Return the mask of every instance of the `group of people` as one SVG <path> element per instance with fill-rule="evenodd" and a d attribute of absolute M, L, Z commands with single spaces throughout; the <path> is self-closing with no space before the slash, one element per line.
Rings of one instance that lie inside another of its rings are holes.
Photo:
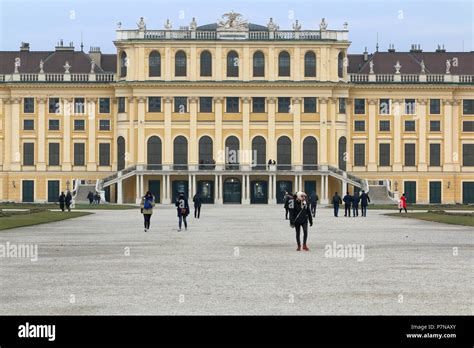
<path fill-rule="evenodd" d="M 354 192 L 354 195 L 351 196 L 349 192 L 346 192 L 346 195 L 342 199 L 336 191 L 334 195 L 331 200 L 334 210 L 334 216 L 338 217 L 339 210 L 339 206 L 344 202 L 344 217 L 351 217 L 351 208 L 352 210 L 352 217 L 359 217 L 359 203 L 361 207 L 361 216 L 366 218 L 368 202 L 370 204 L 370 198 L 368 194 L 362 189 L 360 196 L 358 191 Z"/>
<path fill-rule="evenodd" d="M 72 199 L 72 195 L 70 191 L 68 189 L 65 194 L 63 191 L 58 198 L 58 201 L 61 211 L 64 212 L 66 208 L 69 213 L 71 211 Z"/>
<path fill-rule="evenodd" d="M 87 194 L 87 199 L 88 199 L 90 204 L 100 204 L 101 199 L 100 195 L 96 192 L 96 193 L 89 191 L 88 196 Z"/>

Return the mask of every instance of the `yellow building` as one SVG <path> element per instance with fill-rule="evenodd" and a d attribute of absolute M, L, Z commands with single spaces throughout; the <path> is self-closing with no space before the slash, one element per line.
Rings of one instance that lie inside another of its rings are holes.
<path fill-rule="evenodd" d="M 191 196 L 199 190 L 207 203 L 280 203 L 285 191 L 317 192 L 321 203 L 327 203 L 335 191 L 366 189 L 376 202 L 390 202 L 405 191 L 411 203 L 474 203 L 474 52 L 423 52 L 419 46 L 412 46 L 409 52 L 398 52 L 392 47 L 386 52 L 348 54 L 349 43 L 347 23 L 342 30 L 329 30 L 323 18 L 318 29 L 303 30 L 297 21 L 291 30 L 280 30 L 271 18 L 265 26 L 246 23 L 239 14 L 229 13 L 219 23 L 200 26 L 193 20 L 188 27 L 176 30 L 168 20 L 163 30 L 148 30 L 142 18 L 136 30 L 116 30 L 116 54 L 102 54 L 99 48 L 92 48 L 88 54 L 60 42 L 53 52 L 33 52 L 25 42 L 19 51 L 0 53 L 0 201 L 55 201 L 60 191 L 70 188 L 79 202 L 89 190 L 97 190 L 111 202 L 136 202 L 149 188 L 160 203 L 171 203 L 179 190 Z"/>

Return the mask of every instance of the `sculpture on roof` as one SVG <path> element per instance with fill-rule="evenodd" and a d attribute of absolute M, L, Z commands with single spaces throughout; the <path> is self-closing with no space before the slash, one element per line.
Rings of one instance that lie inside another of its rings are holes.
<path fill-rule="evenodd" d="M 399 61 L 398 60 L 394 66 L 396 71 L 395 72 L 396 74 L 400 74 L 400 70 L 402 66 L 401 66 Z"/>
<path fill-rule="evenodd" d="M 374 74 L 374 62 L 371 60 L 369 63 L 370 72 L 368 73 L 373 74 Z"/>
<path fill-rule="evenodd" d="M 168 19 L 167 19 L 164 25 L 165 30 L 171 30 L 172 28 L 172 24 L 170 20 Z"/>
<path fill-rule="evenodd" d="M 121 29 L 122 23 L 121 22 L 117 22 L 117 29 Z"/>
<path fill-rule="evenodd" d="M 322 18 L 320 25 L 320 29 L 321 31 L 325 31 L 327 28 L 327 24 L 325 20 L 325 18 Z"/>
<path fill-rule="evenodd" d="M 446 62 L 446 74 L 450 74 L 451 63 L 449 59 L 447 59 Z"/>
<path fill-rule="evenodd" d="M 301 30 L 301 23 L 300 25 L 298 20 L 296 20 L 296 21 L 293 25 L 293 27 L 292 25 L 294 31 L 298 31 Z"/>
<path fill-rule="evenodd" d="M 69 71 L 71 67 L 71 65 L 69 65 L 68 61 L 66 61 L 64 66 L 63 67 L 65 70 L 65 74 L 69 74 L 70 73 Z"/>
<path fill-rule="evenodd" d="M 95 73 L 95 68 L 96 64 L 94 60 L 91 60 L 91 68 L 90 73 L 93 74 Z"/>
<path fill-rule="evenodd" d="M 269 31 L 273 31 L 278 30 L 278 26 L 277 25 L 273 20 L 273 18 L 270 18 L 269 23 L 268 21 L 267 27 Z"/>
<path fill-rule="evenodd" d="M 14 73 L 19 73 L 19 70 L 18 69 L 21 65 L 21 60 L 18 56 L 16 59 L 15 57 L 14 64 Z"/>
<path fill-rule="evenodd" d="M 43 70 L 44 66 L 44 63 L 42 59 L 41 58 L 39 65 L 41 75 L 43 72 L 44 74 L 44 68 Z"/>
<path fill-rule="evenodd" d="M 142 31 L 146 30 L 146 24 L 144 20 L 144 17 L 140 17 L 139 22 L 137 24 L 139 30 Z"/>
<path fill-rule="evenodd" d="M 421 69 L 421 73 L 424 74 L 425 72 L 425 64 L 423 60 L 420 62 Z"/>
<path fill-rule="evenodd" d="M 223 18 L 218 21 L 218 29 L 221 30 L 247 30 L 248 28 L 248 23 L 247 21 L 243 19 L 242 15 L 233 11 L 226 13 L 221 17 Z"/>
<path fill-rule="evenodd" d="M 343 24 L 343 28 L 344 30 L 348 30 L 348 23 L 346 20 Z"/>
<path fill-rule="evenodd" d="M 197 21 L 196 23 L 195 17 L 193 17 L 191 22 L 190 25 L 190 29 L 192 30 L 196 30 L 197 26 Z"/>

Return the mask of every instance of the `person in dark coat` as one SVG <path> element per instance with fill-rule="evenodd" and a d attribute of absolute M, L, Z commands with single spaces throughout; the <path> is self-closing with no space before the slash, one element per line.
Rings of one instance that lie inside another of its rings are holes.
<path fill-rule="evenodd" d="M 334 216 L 337 217 L 338 217 L 339 205 L 343 203 L 342 202 L 341 198 L 338 194 L 338 192 L 335 192 L 335 194 L 332 198 L 331 203 L 333 204 L 334 210 Z"/>
<path fill-rule="evenodd" d="M 294 195 L 294 202 L 293 207 L 290 211 L 290 226 L 295 228 L 296 234 L 297 247 L 297 251 L 301 251 L 301 245 L 300 234 L 302 228 L 303 230 L 303 250 L 310 251 L 307 245 L 308 229 L 308 221 L 310 226 L 314 225 L 313 224 L 312 216 L 308 200 L 306 194 L 303 192 L 299 192 Z"/>
<path fill-rule="evenodd" d="M 88 201 L 89 199 L 90 204 L 93 204 L 94 199 L 94 195 L 90 190 L 87 196 Z"/>
<path fill-rule="evenodd" d="M 310 200 L 311 210 L 312 216 L 315 217 L 316 213 L 317 204 L 319 200 L 319 198 L 315 191 L 313 191 L 310 196 Z"/>
<path fill-rule="evenodd" d="M 359 193 L 360 192 L 356 191 L 353 196 L 352 205 L 353 213 L 353 217 L 358 217 L 359 208 L 359 204 L 360 200 Z"/>
<path fill-rule="evenodd" d="M 71 193 L 69 192 L 71 191 L 67 191 L 65 198 L 65 205 L 69 213 L 71 211 L 72 197 Z"/>
<path fill-rule="evenodd" d="M 140 208 L 142 215 L 143 213 L 144 221 L 144 232 L 148 232 L 150 228 L 151 217 L 153 213 L 153 209 L 155 206 L 155 198 L 151 192 L 152 191 L 147 191 L 145 195 L 145 196 L 142 197 L 140 204 Z"/>
<path fill-rule="evenodd" d="M 189 206 L 188 201 L 185 196 L 183 192 L 180 192 L 176 200 L 175 205 L 177 208 L 177 214 L 179 221 L 179 227 L 178 231 L 182 231 L 182 222 L 184 222 L 185 230 L 187 230 L 187 222 L 186 218 L 189 214 Z"/>
<path fill-rule="evenodd" d="M 285 192 L 284 197 L 284 203 L 285 215 L 285 219 L 288 220 L 290 212 L 290 209 L 292 209 L 293 200 L 293 196 L 287 192 Z M 290 206 L 291 204 L 291 208 Z"/>
<path fill-rule="evenodd" d="M 199 192 L 197 192 L 193 198 L 194 206 L 194 217 L 199 219 L 200 218 L 200 214 L 202 202 L 201 193 Z"/>
<path fill-rule="evenodd" d="M 362 217 L 366 217 L 366 215 L 368 203 L 370 203 L 370 198 L 367 193 L 366 194 L 364 190 L 362 190 L 362 194 L 360 195 L 361 209 Z"/>
<path fill-rule="evenodd" d="M 346 192 L 346 194 L 343 199 L 344 204 L 345 208 L 345 211 L 344 216 L 346 217 L 350 217 L 351 215 L 351 205 L 353 200 L 352 196 L 350 196 L 349 192 Z"/>
<path fill-rule="evenodd" d="M 58 199 L 59 204 L 60 208 L 62 211 L 63 213 L 65 209 L 65 203 L 66 197 L 64 193 L 65 192 L 61 192 L 61 193 Z"/>

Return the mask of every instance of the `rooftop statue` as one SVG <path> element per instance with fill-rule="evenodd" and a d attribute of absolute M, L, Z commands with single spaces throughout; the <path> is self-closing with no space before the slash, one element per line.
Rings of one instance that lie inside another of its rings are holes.
<path fill-rule="evenodd" d="M 273 18 L 270 18 L 269 23 L 268 21 L 267 27 L 269 31 L 273 31 L 278 30 L 279 27 L 278 26 L 273 20 Z"/>
<path fill-rule="evenodd" d="M 168 19 L 167 19 L 164 25 L 164 28 L 167 30 L 171 30 L 172 28 L 172 24 L 170 20 Z"/>
<path fill-rule="evenodd" d="M 146 30 L 146 24 L 144 20 L 144 17 L 140 17 L 140 19 L 138 23 L 137 22 L 138 29 L 142 31 L 145 30 Z"/>
<path fill-rule="evenodd" d="M 324 31 L 325 30 L 327 29 L 327 24 L 325 20 L 325 18 L 322 18 L 320 25 L 320 30 Z"/>
<path fill-rule="evenodd" d="M 196 23 L 195 17 L 193 17 L 191 22 L 190 25 L 190 29 L 192 30 L 196 30 L 197 26 L 197 21 Z"/>
<path fill-rule="evenodd" d="M 296 21 L 293 25 L 293 27 L 292 25 L 294 31 L 298 31 L 301 30 L 301 25 L 297 19 Z"/>
<path fill-rule="evenodd" d="M 234 31 L 243 30 L 247 30 L 248 28 L 248 23 L 247 21 L 243 19 L 242 15 L 233 11 L 232 10 L 231 12 L 224 14 L 217 24 L 218 24 L 218 29 L 221 30 L 236 30 Z"/>

